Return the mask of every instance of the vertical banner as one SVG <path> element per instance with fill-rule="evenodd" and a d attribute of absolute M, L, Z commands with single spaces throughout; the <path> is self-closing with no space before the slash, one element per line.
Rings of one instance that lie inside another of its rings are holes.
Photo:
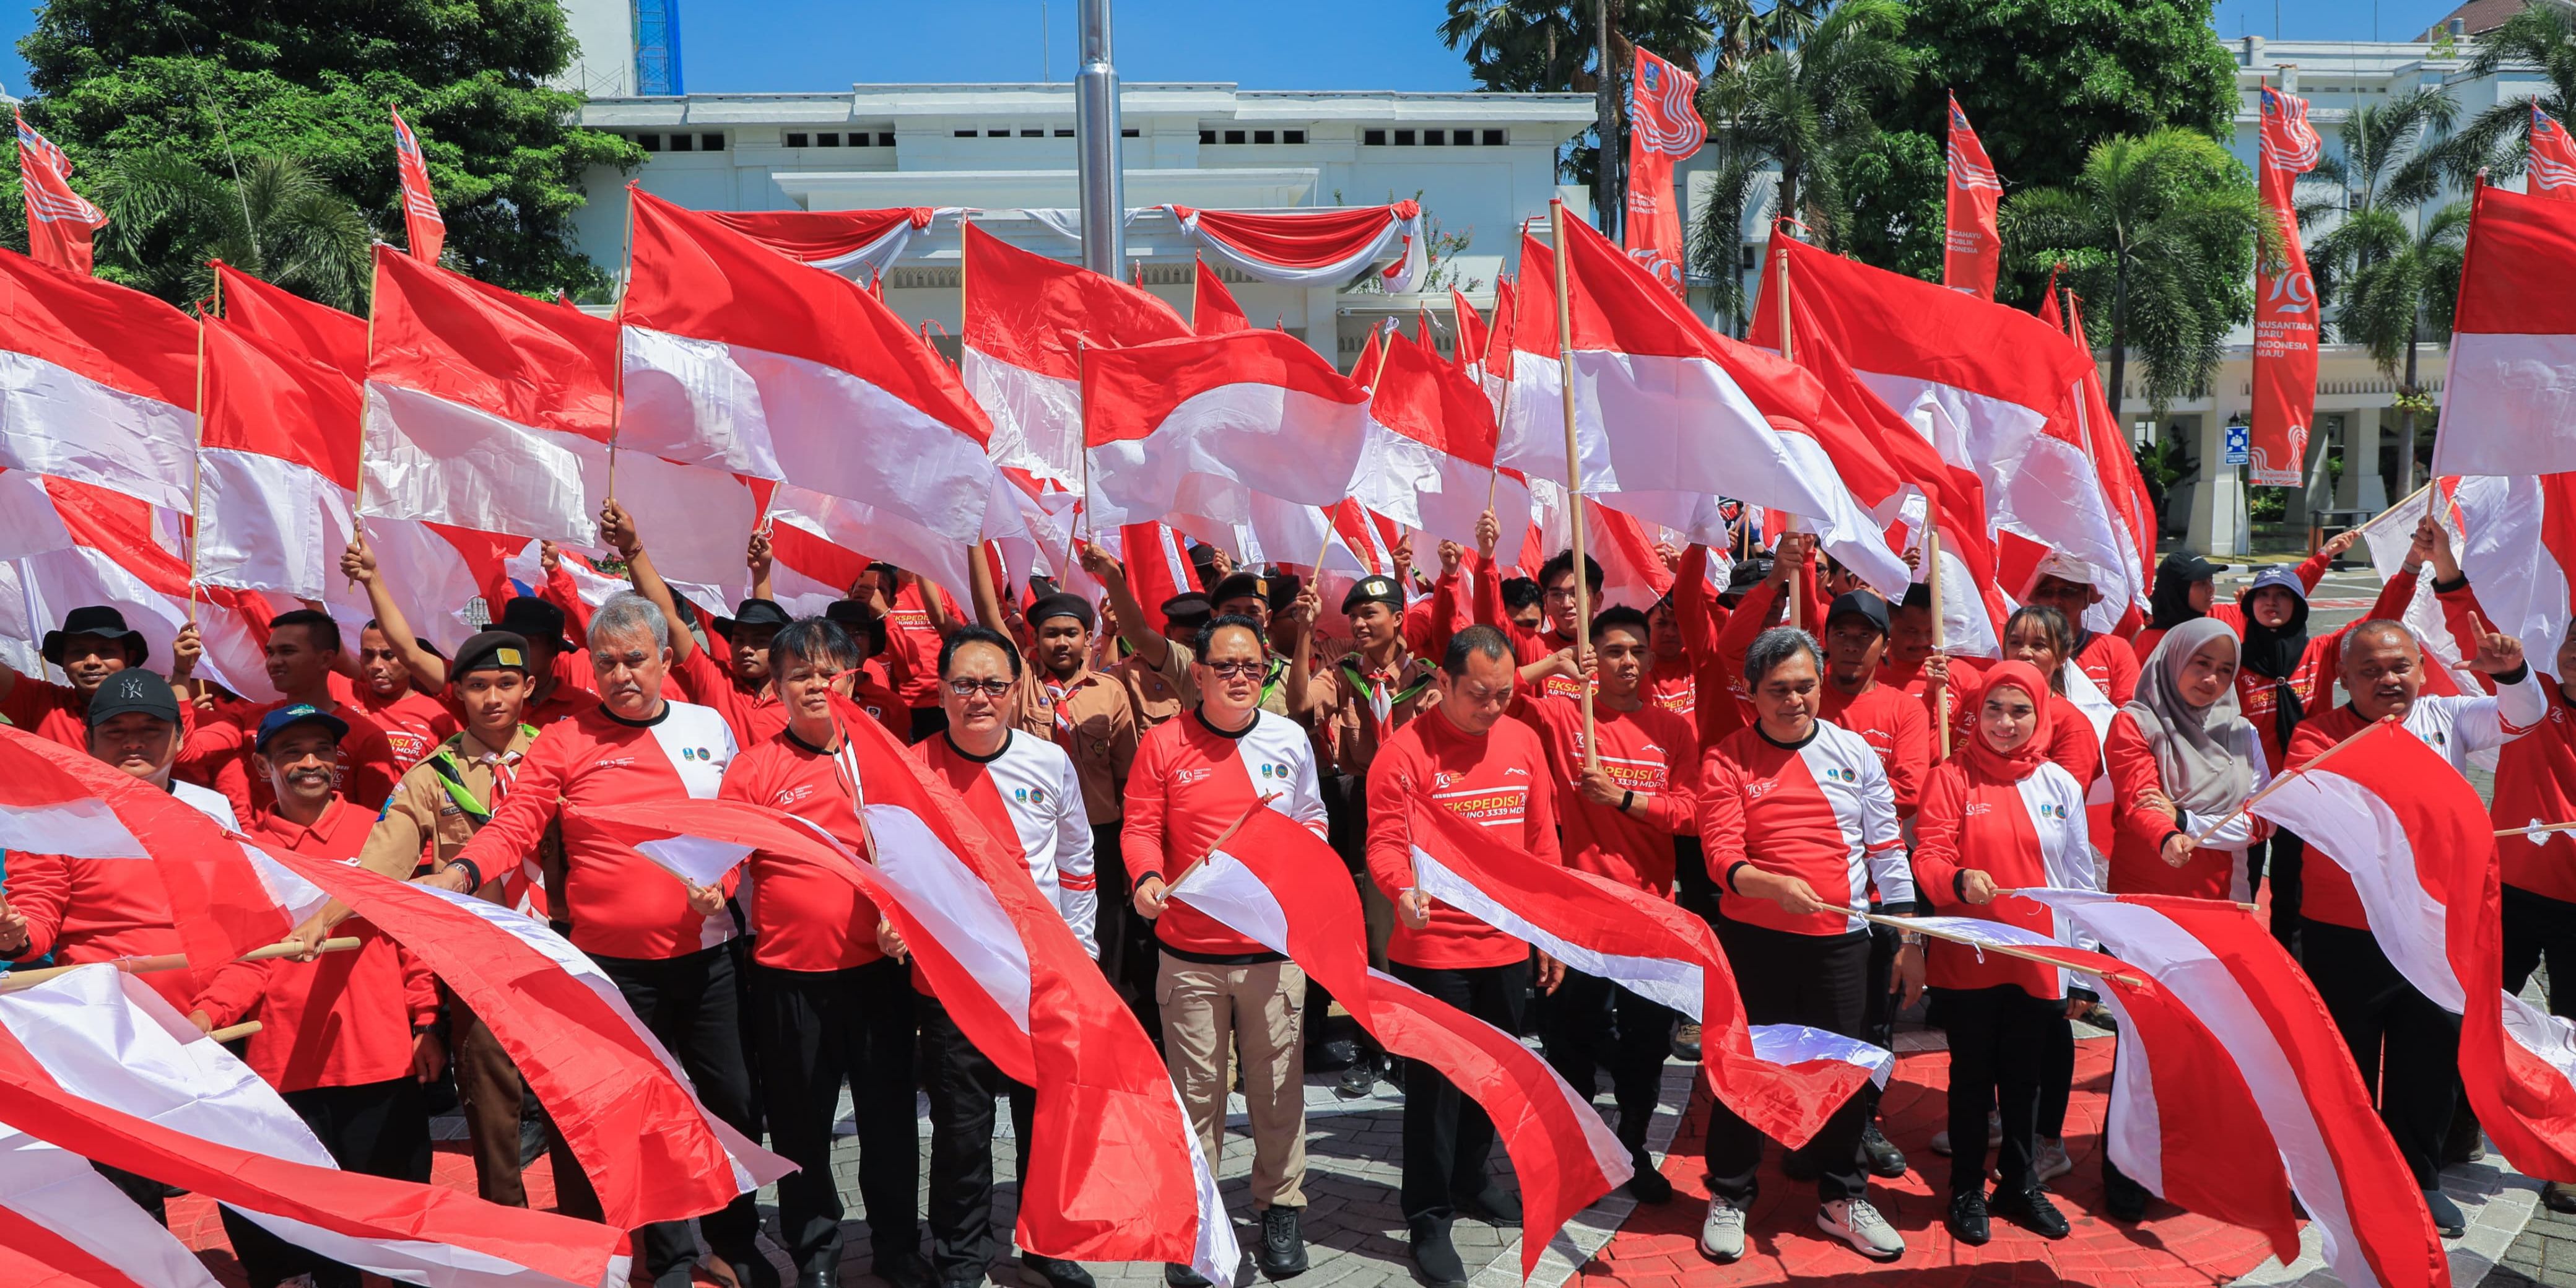
<path fill-rule="evenodd" d="M 2532 105 L 2528 136 L 2527 191 L 2531 195 L 2576 202 L 2576 144 L 2572 144 L 2564 124 L 2539 109 L 2536 102 Z"/>
<path fill-rule="evenodd" d="M 2318 303 L 2296 223 L 2294 193 L 2297 177 L 2316 167 L 2322 142 L 2308 120 L 2308 101 L 2266 86 L 2262 88 L 2258 172 L 2261 198 L 2282 239 L 2278 261 L 2258 262 L 2251 414 L 2251 482 L 2256 485 L 2295 487 L 2304 483 L 2302 468 L 2312 420 L 2318 355 Z"/>
<path fill-rule="evenodd" d="M 1992 303 L 2000 264 L 1998 211 L 2002 190 L 1999 176 L 1954 96 L 1948 101 L 1946 223 L 1943 285 Z"/>
<path fill-rule="evenodd" d="M 66 155 L 25 121 L 22 114 L 16 116 L 20 170 L 26 210 L 31 257 L 48 266 L 83 275 L 91 274 L 93 231 L 107 222 L 104 213 L 78 194 L 70 185 L 71 163 Z"/>
<path fill-rule="evenodd" d="M 1705 125 L 1695 105 L 1697 77 L 1635 46 L 1630 87 L 1630 150 L 1623 246 L 1629 255 L 1678 296 L 1687 297 L 1684 276 L 1684 238 L 1673 180 L 1673 166 L 1693 155 L 1705 140 Z"/>
<path fill-rule="evenodd" d="M 398 166 L 409 252 L 424 263 L 437 264 L 441 253 L 445 229 L 432 189 L 424 155 L 412 130 L 395 109 L 392 114 L 398 153 Z"/>

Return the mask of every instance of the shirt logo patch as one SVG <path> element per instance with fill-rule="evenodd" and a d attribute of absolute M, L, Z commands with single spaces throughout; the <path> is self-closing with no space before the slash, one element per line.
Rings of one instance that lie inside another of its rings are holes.
<path fill-rule="evenodd" d="M 1520 775 L 1521 776 L 1528 777 L 1527 771 L 1520 767 L 1514 766 L 1512 767 L 1506 767 L 1503 772 L 1504 776 Z"/>
<path fill-rule="evenodd" d="M 815 789 L 810 785 L 798 785 L 778 792 L 773 798 L 773 805 L 779 807 L 790 806 L 811 796 Z"/>

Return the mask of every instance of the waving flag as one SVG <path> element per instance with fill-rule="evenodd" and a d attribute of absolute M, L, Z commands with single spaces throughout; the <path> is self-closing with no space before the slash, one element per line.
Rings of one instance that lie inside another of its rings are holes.
<path fill-rule="evenodd" d="M 1295 286 L 1339 288 L 1379 259 L 1393 259 L 1378 275 L 1383 290 L 1394 295 L 1413 291 L 1428 272 L 1428 238 L 1420 205 L 1411 200 L 1385 206 L 1311 211 L 1249 212 L 1203 210 L 1181 205 L 1163 206 L 1202 252 L 1261 281 Z"/>
<path fill-rule="evenodd" d="M 704 211 L 706 218 L 808 265 L 873 285 L 881 282 L 883 273 L 900 259 L 913 236 L 929 228 L 937 215 L 963 213 L 953 208 L 903 207 L 871 210 Z"/>
<path fill-rule="evenodd" d="M 150 1219 L 87 1160 L 22 1133 L 0 1133 L 0 1247 L 18 1267 L 13 1280 L 20 1288 L 217 1288 L 218 1283 L 195 1254 L 160 1223 Z"/>
<path fill-rule="evenodd" d="M 1474 547 L 1477 520 L 1488 507 L 1496 513 L 1507 549 L 1497 549 L 1498 562 L 1517 563 L 1519 539 L 1530 518 L 1529 489 L 1517 471 L 1496 469 L 1494 456 L 1498 433 L 1488 401 L 1472 376 L 1406 337 L 1397 335 L 1387 344 L 1368 406 L 1374 422 L 1412 446 L 1380 458 L 1389 465 L 1360 480 L 1354 497 L 1372 511 L 1440 539 Z"/>
<path fill-rule="evenodd" d="M 992 419 L 991 459 L 1076 488 L 1083 478 L 1080 354 L 1086 347 L 1122 347 L 1184 337 L 1193 332 L 1170 307 L 1146 291 L 1080 267 L 1021 250 L 969 223 L 962 233 L 963 312 L 960 367 L 965 386 Z"/>
<path fill-rule="evenodd" d="M 2458 1062 L 2470 1105 L 2506 1160 L 2519 1170 L 2553 1179 L 2576 1179 L 2576 1022 L 2554 1016 L 2501 988 L 2501 907 L 2494 824 L 2476 791 L 2441 754 L 2402 727 L 2382 727 L 2362 736 L 2325 766 L 2312 766 L 2269 792 L 2254 808 L 2258 814 L 2292 830 L 2351 875 L 2375 938 L 2399 973 L 2431 1002 L 2463 1017 Z"/>
<path fill-rule="evenodd" d="M 1706 138 L 1706 128 L 1696 103 L 1697 77 L 1638 46 L 1632 46 L 1634 57 L 1630 80 L 1628 181 L 1623 238 L 1628 255 L 1678 297 L 1687 297 L 1684 279 L 1684 238 L 1672 169 L 1696 153 Z"/>
<path fill-rule="evenodd" d="M 1194 334 L 1205 336 L 1250 328 L 1250 322 L 1221 278 L 1209 269 L 1201 257 L 1194 262 L 1191 328 Z"/>
<path fill-rule="evenodd" d="M 2319 302 L 2300 240 L 2295 207 L 2297 177 L 2316 168 L 2323 144 L 2309 122 L 2307 100 L 2264 86 L 2262 90 L 2258 173 L 2261 196 L 2283 242 L 2280 258 L 2257 264 L 2253 399 L 2250 416 L 2252 484 L 2299 487 L 2313 415 L 2319 327 Z"/>
<path fill-rule="evenodd" d="M 32 257 L 45 265 L 86 277 L 93 269 L 92 247 L 95 230 L 107 223 L 106 215 L 70 186 L 71 163 L 66 155 L 25 120 L 23 113 L 14 113 L 18 140 L 18 156 Z"/>
<path fill-rule="evenodd" d="M 1487 1112 L 1511 1160 L 1527 1216 L 1521 1267 L 1526 1280 L 1566 1219 L 1634 1175 L 1630 1158 L 1593 1107 L 1542 1059 L 1512 1035 L 1368 966 L 1358 893 L 1345 881 L 1314 881 L 1309 875 L 1336 861 L 1328 847 L 1304 827 L 1269 809 L 1255 809 L 1232 838 L 1173 886 L 1171 896 L 1298 964 L 1394 1055 L 1427 1062 Z"/>
<path fill-rule="evenodd" d="M 2534 195 L 2576 202 L 2576 143 L 2572 143 L 2563 124 L 2540 109 L 2534 99 L 2528 131 L 2527 191 Z"/>
<path fill-rule="evenodd" d="M 391 110 L 398 157 L 398 167 L 409 253 L 424 263 L 437 264 L 443 245 L 445 227 L 432 188 L 425 157 L 413 132 L 396 108 Z"/>
<path fill-rule="evenodd" d="M 2003 189 L 1999 175 L 1953 94 L 1948 99 L 1946 221 L 1943 284 L 1949 288 L 1992 303 L 2001 257 L 1998 211 Z"/>
<path fill-rule="evenodd" d="M 0 466 L 108 488 L 168 510 L 187 511 L 196 433 L 196 322 L 148 294 L 0 249 L 0 385 L 9 395 L 0 406 Z"/>
<path fill-rule="evenodd" d="M 2435 476 L 2547 474 L 2576 471 L 2576 294 L 2559 288 L 2576 276 L 2576 204 L 2482 185 L 2475 193 L 2457 303 L 2450 364 L 2443 392 L 2443 432 L 2436 437 L 2431 470 Z"/>
<path fill-rule="evenodd" d="M 1279 332 L 1256 330 L 1085 352 L 1081 402 L 1091 463 L 1087 489 L 1095 523 L 1105 526 L 1154 521 L 1177 513 L 1229 524 L 1250 523 L 1253 492 L 1308 506 L 1333 505 L 1353 494 L 1365 452 L 1385 431 L 1372 436 L 1365 393 L 1300 340 Z"/>

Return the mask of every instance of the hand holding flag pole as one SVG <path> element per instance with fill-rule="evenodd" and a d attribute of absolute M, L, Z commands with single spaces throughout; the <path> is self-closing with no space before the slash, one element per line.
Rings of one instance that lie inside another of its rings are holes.
<path fill-rule="evenodd" d="M 1581 482 L 1573 358 L 1568 261 L 1563 201 L 1559 199 L 1550 201 L 1551 241 L 1560 359 L 1566 369 L 1560 382 L 1567 458 L 1568 509 L 1576 612 L 1573 632 L 1578 658 L 1588 648 L 1591 610 L 1587 571 L 1586 528 Z M 1593 685 L 1586 681 L 1578 690 L 1582 721 L 1585 768 L 1598 769 L 1599 761 L 1596 745 Z"/>
<path fill-rule="evenodd" d="M 1992 953 L 2056 967 L 2090 973 L 2086 968 L 2059 961 L 2037 951 L 1980 940 L 1962 933 L 1924 924 L 1919 918 L 1878 914 L 1858 907 L 1847 909 L 1850 914 L 1875 923 L 1968 945 L 1981 953 Z M 2135 976 L 2110 974 L 2102 976 L 2134 988 L 2144 988 L 2144 982 Z"/>
<path fill-rule="evenodd" d="M 125 973 L 136 974 L 188 968 L 190 964 L 185 954 L 175 953 L 144 957 L 125 957 L 102 963 L 87 963 L 9 972 L 0 976 L 0 995 L 22 991 L 88 965 L 112 965 Z M 242 955 L 237 961 L 254 962 L 299 957 L 305 950 L 300 942 L 288 941 L 263 947 Z M 355 937 L 335 937 L 323 941 L 316 949 L 320 952 L 352 951 L 360 947 L 362 941 Z"/>
<path fill-rule="evenodd" d="M 1167 880 L 1161 882 L 1158 890 L 1149 892 L 1140 887 L 1137 892 L 1141 912 L 1143 902 L 1150 899 L 1157 917 L 1171 894 L 1184 878 L 1204 863 L 1258 813 L 1281 795 L 1277 790 L 1264 794 L 1248 809 L 1211 842 L 1206 853 L 1185 863 Z"/>

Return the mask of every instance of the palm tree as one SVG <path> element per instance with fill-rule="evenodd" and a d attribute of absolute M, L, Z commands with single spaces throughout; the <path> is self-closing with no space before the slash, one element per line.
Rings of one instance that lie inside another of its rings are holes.
<path fill-rule="evenodd" d="M 2340 221 L 2309 244 L 2308 256 L 2320 299 L 2332 298 L 2341 283 L 2368 266 L 2407 235 L 2404 214 L 2439 194 L 2447 155 L 2443 140 L 2457 115 L 2457 106 L 2445 89 L 2428 85 L 2350 114 L 2339 129 L 2340 155 L 2322 155 L 2310 177 L 2334 186 L 2336 200 L 2324 204 L 2324 212 L 2341 211 Z M 2303 229 L 2312 217 L 2311 203 L 2303 197 L 2298 206 Z"/>
<path fill-rule="evenodd" d="M 2115 417 L 2124 403 L 2126 354 L 2135 347 L 2144 369 L 2144 390 L 2156 414 L 2212 378 L 2229 330 L 2251 313 L 2250 278 L 2254 248 L 2277 255 L 2280 235 L 2263 209 L 2248 171 L 2208 135 L 2178 127 L 2162 127 L 2142 137 L 2121 135 L 2096 144 L 2073 183 L 2063 187 L 2027 189 L 2006 199 L 2001 224 L 2008 250 L 2036 264 L 2067 260 L 2078 293 L 2112 302 L 2105 321 L 2111 366 L 2108 396 Z"/>
<path fill-rule="evenodd" d="M 1718 47 L 1718 31 L 1750 11 L 1748 0 L 1448 0 L 1447 14 L 1437 30 L 1446 45 L 1455 50 L 1463 44 L 1471 75 L 1489 90 L 1528 92 L 1592 92 L 1597 97 L 1597 119 L 1590 142 L 1569 147 L 1561 167 L 1568 180 L 1594 183 L 1604 229 L 1614 228 L 1619 204 L 1620 145 L 1624 132 L 1620 95 L 1633 47 L 1640 44 L 1665 59 L 1697 69 L 1703 57 Z M 1603 76 L 1601 62 L 1593 56 L 1608 32 L 1610 76 Z M 1602 165 L 1605 140 L 1610 164 Z"/>
<path fill-rule="evenodd" d="M 1725 156 L 1766 162 L 1779 170 L 1778 212 L 1800 219 L 1831 243 L 1849 218 L 1840 183 L 1839 161 L 1878 134 L 1872 108 L 1910 86 L 1921 56 L 1900 41 L 1905 10 L 1891 0 L 1844 0 L 1793 42 L 1758 52 L 1712 74 L 1702 85 L 1700 109 L 1709 122 L 1711 144 Z M 1702 239 L 1732 246 L 1741 217 L 1741 205 L 1712 200 L 1703 215 Z"/>
<path fill-rule="evenodd" d="M 338 193 L 318 169 L 300 157 L 278 154 L 253 156 L 242 163 L 237 175 L 219 176 L 173 150 L 152 147 L 122 154 L 100 174 L 94 199 L 110 218 L 100 237 L 102 266 L 111 276 L 177 304 L 203 296 L 211 283 L 210 259 L 217 259 L 322 303 L 361 312 L 370 282 L 373 233 L 359 207 Z"/>
<path fill-rule="evenodd" d="M 1689 232 L 1688 260 L 1694 271 L 1708 280 L 1714 295 L 1714 312 L 1725 330 L 1740 337 L 1749 321 L 1740 255 L 1743 243 L 1742 227 L 1746 209 L 1752 204 L 1758 182 L 1769 164 L 1762 157 L 1740 150 L 1729 140 L 1717 137 L 1704 146 L 1701 157 L 1709 162 L 1701 212 Z"/>
<path fill-rule="evenodd" d="M 2576 11 L 2559 4 L 2532 4 L 2479 37 L 2467 71 L 2470 77 L 2488 77 L 2504 69 L 2537 69 L 2545 85 L 2531 98 L 2509 97 L 2476 115 L 2444 148 L 2446 174 L 2458 188 L 2472 188 L 2481 169 L 2501 179 L 2522 173 L 2527 166 L 2530 107 L 2535 106 L 2564 122 L 2576 111 Z"/>
<path fill-rule="evenodd" d="M 2403 447 L 2400 457 L 2399 495 L 2412 492 L 2417 436 L 2416 410 L 2424 401 L 2417 374 L 2417 347 L 2421 339 L 2445 340 L 2450 333 L 2470 215 L 2469 204 L 2455 201 L 2431 213 L 2412 234 L 2391 211 L 2377 210 L 2366 220 L 2358 215 L 2344 226 L 2363 225 L 2355 235 L 2368 260 L 2345 283 L 2337 329 L 2345 340 L 2364 345 L 2385 374 L 2398 383 Z"/>

